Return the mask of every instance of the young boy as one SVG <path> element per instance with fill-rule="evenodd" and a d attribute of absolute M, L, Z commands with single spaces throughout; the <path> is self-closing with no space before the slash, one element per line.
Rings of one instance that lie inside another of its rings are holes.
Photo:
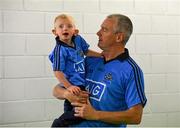
<path fill-rule="evenodd" d="M 54 49 L 50 55 L 49 54 L 49 58 L 52 63 L 54 73 L 60 84 L 62 86 L 72 93 L 76 95 L 78 95 L 82 89 L 83 90 L 84 90 L 85 74 L 84 59 L 84 55 L 89 56 L 96 56 L 100 58 L 101 54 L 88 49 L 90 47 L 89 46 L 83 38 L 79 35 L 76 34 L 78 34 L 78 30 L 76 28 L 73 18 L 70 16 L 65 14 L 61 14 L 56 17 L 54 23 L 54 28 L 52 31 L 53 33 L 56 37 L 56 45 Z M 82 119 L 74 116 L 74 112 L 73 108 L 68 100 L 65 100 L 64 105 L 64 114 L 62 114 L 59 118 L 54 120 L 52 127 L 66 127 L 70 125 L 70 124 L 74 124 L 80 122 Z"/>

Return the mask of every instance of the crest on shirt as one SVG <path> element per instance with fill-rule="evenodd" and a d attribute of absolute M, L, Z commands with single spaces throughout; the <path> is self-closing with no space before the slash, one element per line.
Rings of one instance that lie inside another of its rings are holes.
<path fill-rule="evenodd" d="M 78 50 L 77 54 L 82 57 L 84 57 L 84 54 L 82 50 Z"/>
<path fill-rule="evenodd" d="M 112 79 L 112 74 L 111 73 L 107 73 L 106 75 L 105 73 L 104 79 L 107 80 L 111 81 Z"/>

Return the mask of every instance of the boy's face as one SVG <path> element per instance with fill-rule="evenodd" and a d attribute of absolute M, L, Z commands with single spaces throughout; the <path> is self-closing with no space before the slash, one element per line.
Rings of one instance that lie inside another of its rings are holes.
<path fill-rule="evenodd" d="M 67 18 L 65 19 L 60 18 L 56 20 L 55 25 L 54 34 L 57 36 L 59 36 L 60 40 L 66 43 L 70 43 L 71 41 L 72 36 L 75 34 L 75 25 L 74 25 L 72 20 Z"/>

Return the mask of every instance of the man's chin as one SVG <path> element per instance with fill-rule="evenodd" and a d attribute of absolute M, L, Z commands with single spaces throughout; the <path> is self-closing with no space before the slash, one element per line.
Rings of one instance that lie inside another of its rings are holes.
<path fill-rule="evenodd" d="M 98 43 L 98 47 L 102 50 L 103 50 L 103 47 L 99 44 L 101 43 Z"/>
<path fill-rule="evenodd" d="M 103 47 L 102 47 L 98 45 L 98 47 L 102 50 L 104 50 Z"/>

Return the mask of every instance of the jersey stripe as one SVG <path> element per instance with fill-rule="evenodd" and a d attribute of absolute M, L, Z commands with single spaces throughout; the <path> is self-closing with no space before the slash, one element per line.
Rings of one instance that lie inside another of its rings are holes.
<path fill-rule="evenodd" d="M 142 77 L 140 72 L 141 72 L 139 67 L 138 66 L 130 56 L 128 60 L 128 61 L 130 65 L 131 65 L 135 74 L 135 79 L 137 91 L 141 101 L 143 105 L 144 106 L 146 102 L 146 99 L 144 95 L 142 87 L 143 85 L 141 84 L 143 84 L 141 80 Z"/>
<path fill-rule="evenodd" d="M 139 67 L 138 66 L 132 58 L 130 58 L 131 61 L 135 66 L 137 72 L 139 85 L 141 85 L 141 86 L 139 86 L 141 91 L 143 92 L 142 89 L 142 82 L 141 79 L 142 77 L 140 72 L 141 72 Z M 142 96 L 143 97 L 143 101 L 144 101 L 144 97 Z M 141 92 L 141 94 L 142 94 L 142 93 Z"/>
<path fill-rule="evenodd" d="M 53 70 L 55 71 L 59 71 L 60 69 L 60 54 L 59 56 L 60 52 L 60 45 L 58 45 L 55 47 L 54 54 L 54 65 Z"/>

